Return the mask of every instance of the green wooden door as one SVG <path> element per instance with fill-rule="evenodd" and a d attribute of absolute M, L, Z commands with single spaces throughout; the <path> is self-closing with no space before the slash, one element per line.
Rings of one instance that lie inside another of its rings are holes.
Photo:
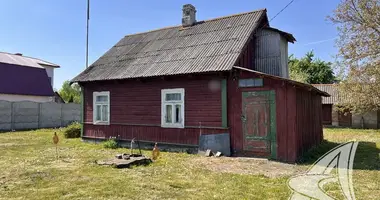
<path fill-rule="evenodd" d="M 243 136 L 243 145 L 244 151 L 247 151 L 260 154 L 261 155 L 270 155 L 271 158 L 276 159 L 276 146 L 277 148 L 276 139 L 276 110 L 275 93 L 272 89 L 271 91 L 242 92 L 242 114 Z"/>

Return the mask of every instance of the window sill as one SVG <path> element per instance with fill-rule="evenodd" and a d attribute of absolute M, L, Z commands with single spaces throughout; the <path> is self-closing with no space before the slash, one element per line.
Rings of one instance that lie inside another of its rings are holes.
<path fill-rule="evenodd" d="M 161 124 L 161 127 L 164 128 L 185 128 L 184 125 L 180 124 Z"/>
<path fill-rule="evenodd" d="M 110 125 L 110 123 L 108 122 L 93 122 L 93 125 Z"/>

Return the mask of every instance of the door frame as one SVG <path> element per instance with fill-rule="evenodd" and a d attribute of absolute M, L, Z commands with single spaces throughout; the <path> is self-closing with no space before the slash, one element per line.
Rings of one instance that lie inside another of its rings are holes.
<path fill-rule="evenodd" d="M 268 97 L 269 109 L 270 109 L 269 114 L 270 124 L 269 129 L 270 127 L 269 135 L 265 138 L 268 138 L 270 145 L 270 158 L 272 159 L 276 159 L 277 157 L 277 134 L 276 113 L 276 99 L 275 90 L 262 90 L 258 91 L 242 91 L 242 99 L 241 101 L 242 105 L 241 116 L 244 116 L 245 113 L 244 108 L 244 98 L 249 96 L 252 95 L 267 95 Z M 245 142 L 245 136 L 244 138 L 245 132 L 245 125 L 242 119 L 242 129 L 243 138 L 242 136 L 243 142 L 243 146 Z"/>

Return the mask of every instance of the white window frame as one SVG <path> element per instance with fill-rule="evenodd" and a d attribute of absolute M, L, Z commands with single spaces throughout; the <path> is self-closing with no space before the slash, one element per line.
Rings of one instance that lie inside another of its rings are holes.
<path fill-rule="evenodd" d="M 96 125 L 109 125 L 110 123 L 110 92 L 108 91 L 103 91 L 99 92 L 93 92 L 93 124 Z M 107 115 L 108 119 L 107 121 L 100 121 L 96 120 L 97 109 L 97 105 L 107 105 L 108 110 L 107 111 L 108 117 Z M 106 103 L 97 103 L 96 101 L 96 97 L 98 96 L 107 96 L 108 98 L 108 102 Z"/>
<path fill-rule="evenodd" d="M 177 88 L 175 89 L 162 89 L 161 92 L 161 127 L 170 128 L 184 128 L 185 120 L 185 90 L 182 88 Z M 181 95 L 181 101 L 174 100 L 172 101 L 166 101 L 166 94 L 170 94 L 173 93 L 180 93 Z M 166 105 L 172 105 L 172 121 L 173 123 L 166 123 Z M 175 120 L 175 116 L 174 112 L 175 105 L 177 105 L 179 104 L 181 105 L 180 118 L 180 123 L 174 123 Z"/>

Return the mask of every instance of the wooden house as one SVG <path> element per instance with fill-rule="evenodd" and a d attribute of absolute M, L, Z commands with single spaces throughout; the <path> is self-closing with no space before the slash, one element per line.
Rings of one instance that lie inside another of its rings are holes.
<path fill-rule="evenodd" d="M 208 20 L 196 21 L 194 6 L 188 4 L 183 7 L 182 25 L 165 28 L 126 36 L 89 67 L 71 81 L 81 84 L 83 94 L 83 139 L 106 139 L 112 136 L 119 136 L 123 140 L 128 141 L 135 138 L 142 142 L 172 145 L 183 147 L 198 147 L 199 134 L 213 134 L 228 133 L 230 137 L 230 144 L 233 155 L 244 156 L 262 156 L 289 162 L 294 162 L 306 150 L 322 141 L 322 109 L 321 96 L 329 95 L 309 85 L 289 80 L 287 61 L 288 42 L 296 42 L 292 35 L 269 26 L 266 9 Z"/>

